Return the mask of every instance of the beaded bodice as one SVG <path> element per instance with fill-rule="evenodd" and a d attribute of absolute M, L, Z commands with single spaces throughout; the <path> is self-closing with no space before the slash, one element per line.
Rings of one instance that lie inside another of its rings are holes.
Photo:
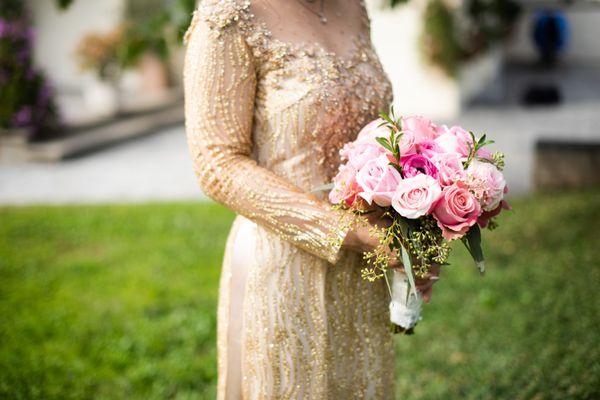
<path fill-rule="evenodd" d="M 343 55 L 326 49 L 318 43 L 301 42 L 293 43 L 281 40 L 269 29 L 266 22 L 261 22 L 254 13 L 250 1 L 228 0 L 224 1 L 203 1 L 195 17 L 195 21 L 204 20 L 216 33 L 229 29 L 237 30 L 244 39 L 252 53 L 252 60 L 257 75 L 253 130 L 255 156 L 261 165 L 275 170 L 302 185 L 306 171 L 292 171 L 285 167 L 285 160 L 301 157 L 312 161 L 306 165 L 312 175 L 316 165 L 321 166 L 321 180 L 332 178 L 339 163 L 339 150 L 344 143 L 354 139 L 360 128 L 389 106 L 391 99 L 391 88 L 369 40 L 369 20 L 363 8 L 360 20 L 360 28 L 348 35 L 351 44 Z"/>
<path fill-rule="evenodd" d="M 186 90 L 186 116 L 189 142 L 201 185 L 208 195 L 223 203 L 237 212 L 278 231 L 285 238 L 317 253 L 335 252 L 339 249 L 325 250 L 326 236 L 331 236 L 339 224 L 339 215 L 314 202 L 318 197 L 306 193 L 328 182 L 335 174 L 340 162 L 339 151 L 343 144 L 354 139 L 362 127 L 388 107 L 391 101 L 391 87 L 369 40 L 369 21 L 363 4 L 359 1 L 349 2 L 347 24 L 326 44 L 320 42 L 319 36 L 309 36 L 310 27 L 301 25 L 290 35 L 292 19 L 283 17 L 269 18 L 276 4 L 298 4 L 277 0 L 206 0 L 201 2 L 186 37 L 188 44 L 185 72 Z"/>

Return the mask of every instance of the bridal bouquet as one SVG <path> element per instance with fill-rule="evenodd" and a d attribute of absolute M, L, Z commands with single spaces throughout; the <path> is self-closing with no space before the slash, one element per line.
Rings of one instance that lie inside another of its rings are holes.
<path fill-rule="evenodd" d="M 416 116 L 396 118 L 391 114 L 381 114 L 381 118 L 364 127 L 354 142 L 346 144 L 340 152 L 343 162 L 333 181 L 329 199 L 340 208 L 351 210 L 358 214 L 381 212 L 388 220 L 390 225 L 373 229 L 372 234 L 379 238 L 379 246 L 363 256 L 368 262 L 361 275 L 368 280 L 385 279 L 391 296 L 390 315 L 396 331 L 411 331 L 420 318 L 422 299 L 415 287 L 415 277 L 425 277 L 433 265 L 446 265 L 450 250 L 449 241 L 462 240 L 483 275 L 484 269 L 480 227 L 493 229 L 496 225 L 494 219 L 502 210 L 510 208 L 504 199 L 507 188 L 502 172 L 504 161 L 503 153 L 492 153 L 485 147 L 493 142 L 487 140 L 486 135 L 479 137 L 459 126 L 437 126 L 425 118 Z M 388 264 L 392 256 L 400 257 L 404 266 L 404 271 L 393 270 L 392 283 L 388 278 Z"/>

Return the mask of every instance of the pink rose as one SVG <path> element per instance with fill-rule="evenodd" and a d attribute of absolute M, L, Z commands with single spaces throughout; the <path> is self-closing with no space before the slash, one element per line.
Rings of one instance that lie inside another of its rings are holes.
<path fill-rule="evenodd" d="M 388 157 L 384 155 L 368 161 L 356 175 L 356 180 L 362 190 L 358 195 L 368 202 L 371 205 L 373 201 L 378 205 L 384 207 L 390 206 L 393 194 L 395 190 L 402 178 L 400 174 L 389 162 Z"/>
<path fill-rule="evenodd" d="M 369 141 L 365 140 L 363 141 L 357 141 L 346 144 L 340 152 L 342 159 L 347 159 L 349 164 L 358 171 L 370 160 L 374 159 L 386 153 L 386 150 L 380 144 L 375 141 Z"/>
<path fill-rule="evenodd" d="M 491 211 L 483 211 L 477 220 L 477 223 L 483 228 L 487 227 L 491 219 L 499 214 L 503 210 L 510 210 L 512 209 L 508 203 L 504 200 L 502 200 L 498 207 Z"/>
<path fill-rule="evenodd" d="M 375 139 L 378 137 L 389 137 L 390 133 L 389 128 L 385 125 L 381 125 L 385 123 L 384 119 L 379 118 L 371 122 L 364 127 L 362 129 L 359 133 L 356 141 L 367 141 L 376 143 Z"/>
<path fill-rule="evenodd" d="M 450 128 L 444 126 L 438 130 L 442 133 L 435 140 L 438 145 L 446 152 L 457 153 L 464 157 L 468 157 L 472 147 L 473 143 L 470 133 L 459 126 L 454 126 Z"/>
<path fill-rule="evenodd" d="M 344 203 L 350 207 L 356 199 L 356 196 L 361 189 L 356 180 L 356 170 L 350 165 L 342 165 L 338 173 L 333 179 L 334 187 L 329 194 L 329 199 L 331 203 L 336 204 Z"/>
<path fill-rule="evenodd" d="M 433 124 L 430 120 L 425 118 L 421 116 L 410 116 L 408 117 L 403 117 L 401 121 L 402 125 L 402 130 L 412 132 L 416 137 L 419 141 L 427 139 L 435 139 L 438 135 L 438 130 L 437 126 Z"/>
<path fill-rule="evenodd" d="M 431 212 L 432 209 L 441 195 L 441 189 L 437 181 L 428 175 L 420 174 L 413 177 L 405 179 L 400 182 L 392 199 L 392 207 L 401 215 L 407 218 L 416 219 Z"/>
<path fill-rule="evenodd" d="M 490 161 L 494 158 L 493 157 L 492 152 L 485 147 L 481 147 L 477 152 L 477 157 Z"/>
<path fill-rule="evenodd" d="M 413 177 L 419 174 L 425 174 L 430 176 L 437 180 L 438 176 L 438 171 L 436 166 L 426 157 L 420 154 L 414 154 L 402 157 L 401 158 L 402 173 L 405 178 Z"/>
<path fill-rule="evenodd" d="M 417 136 L 412 132 L 408 131 L 403 133 L 400 139 L 399 145 L 400 149 L 400 154 L 405 155 L 414 154 L 417 149 Z"/>
<path fill-rule="evenodd" d="M 431 159 L 431 158 L 440 153 L 443 153 L 444 151 L 433 139 L 427 139 L 422 141 L 417 144 L 417 152 Z"/>
<path fill-rule="evenodd" d="M 490 211 L 496 209 L 504 197 L 504 193 L 506 186 L 506 182 L 503 175 L 493 164 L 476 160 L 472 160 L 467 170 L 467 183 L 470 189 L 479 201 L 484 211 Z"/>
<path fill-rule="evenodd" d="M 358 171 L 369 161 L 389 152 L 376 141 L 376 137 L 388 137 L 390 133 L 389 129 L 384 126 L 379 126 L 384 122 L 381 118 L 366 125 L 360 132 L 356 140 L 345 145 L 340 151 L 341 158 L 346 160 Z"/>
<path fill-rule="evenodd" d="M 465 185 L 459 181 L 451 186 L 448 186 L 443 189 L 442 194 L 433 212 L 433 214 L 442 230 L 443 237 L 447 240 L 451 240 L 462 237 L 476 222 L 481 210 L 479 203 L 475 197 L 470 193 Z"/>
<path fill-rule="evenodd" d="M 438 180 L 443 187 L 452 185 L 457 181 L 466 179 L 466 172 L 464 169 L 462 161 L 460 157 L 457 153 L 438 153 L 432 157 L 432 161 L 436 166 L 438 170 Z"/>

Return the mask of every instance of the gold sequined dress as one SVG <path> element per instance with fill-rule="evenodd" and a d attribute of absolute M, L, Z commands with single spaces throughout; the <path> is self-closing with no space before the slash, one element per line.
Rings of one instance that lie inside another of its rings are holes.
<path fill-rule="evenodd" d="M 311 194 L 311 190 L 332 180 L 340 163 L 339 151 L 343 144 L 354 139 L 361 128 L 391 103 L 391 88 L 370 42 L 368 17 L 361 1 L 350 1 L 348 22 L 355 32 L 340 36 L 348 40 L 336 51 L 315 40 L 284 36 L 288 26 L 269 25 L 269 1 L 203 0 L 188 31 L 185 69 L 186 121 L 189 146 L 201 188 L 210 197 L 238 213 L 229 236 L 222 269 L 218 315 L 218 399 L 393 399 L 394 362 L 392 338 L 389 331 L 388 294 L 383 282 L 370 283 L 361 279 L 361 255 L 341 249 L 331 238 L 346 235 L 340 227 L 340 212 L 330 209 L 322 194 Z"/>

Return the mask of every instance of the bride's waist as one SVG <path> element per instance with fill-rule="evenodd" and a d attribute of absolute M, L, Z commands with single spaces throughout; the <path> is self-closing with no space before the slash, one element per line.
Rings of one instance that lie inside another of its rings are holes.
<path fill-rule="evenodd" d="M 307 192 L 311 192 L 316 188 L 329 183 L 328 172 L 316 161 L 317 159 L 308 155 L 300 155 L 290 157 L 285 159 L 264 161 L 257 161 L 260 166 L 272 172 L 281 178 Z M 315 193 L 318 197 L 322 197 L 322 194 Z"/>

